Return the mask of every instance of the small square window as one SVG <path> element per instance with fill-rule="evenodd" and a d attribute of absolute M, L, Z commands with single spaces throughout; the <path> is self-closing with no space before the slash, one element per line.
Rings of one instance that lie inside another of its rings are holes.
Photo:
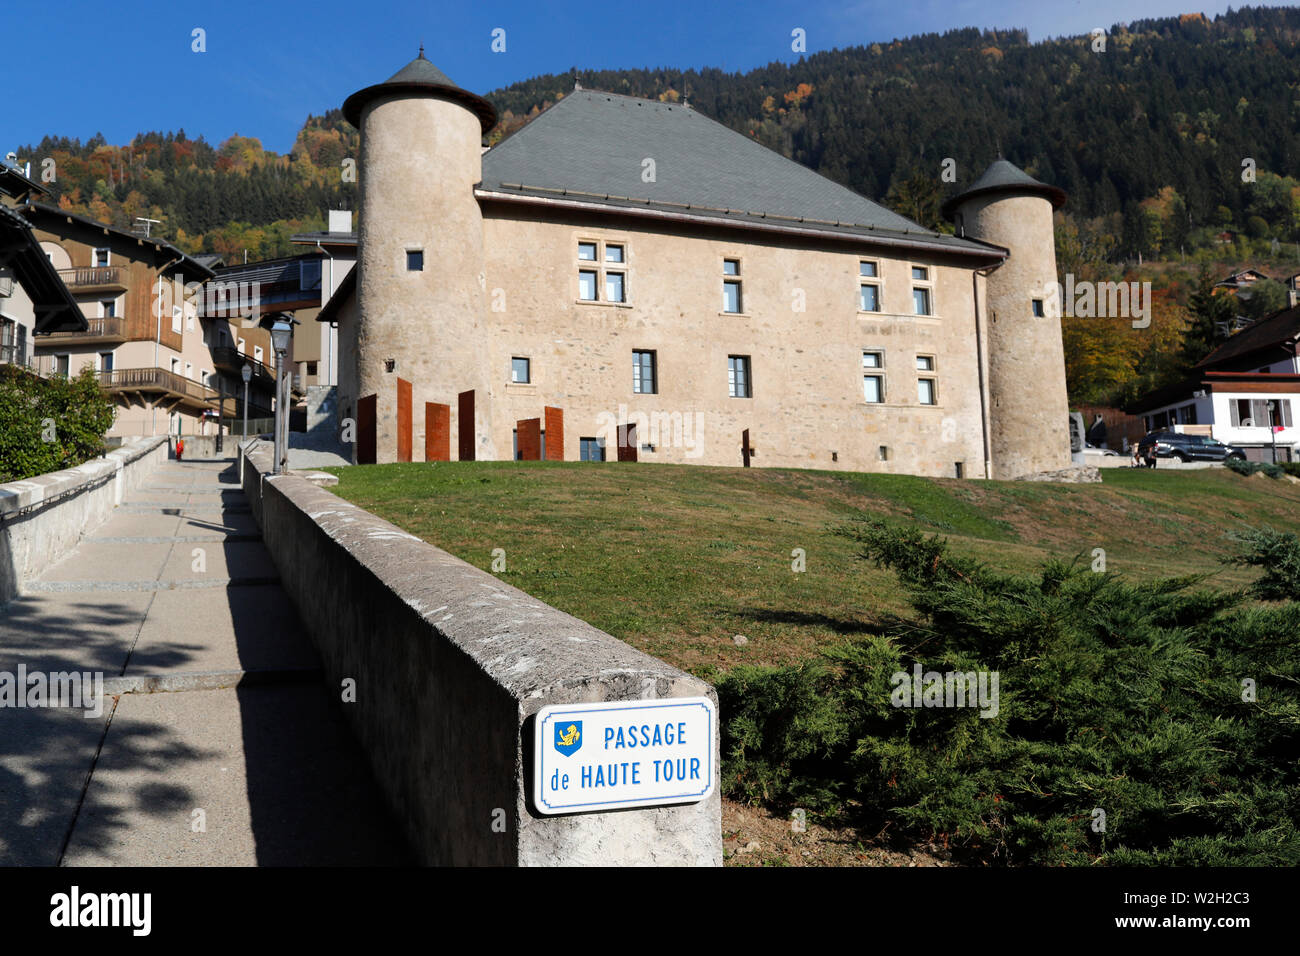
<path fill-rule="evenodd" d="M 424 259 L 423 250 L 410 250 L 406 251 L 407 271 L 423 271 Z"/>
<path fill-rule="evenodd" d="M 93 263 L 95 267 L 106 267 L 110 265 L 110 249 L 106 248 L 95 248 L 93 254 Z"/>
<path fill-rule="evenodd" d="M 736 276 L 740 274 L 740 265 L 739 260 L 733 259 L 724 259 L 723 268 L 723 275 Z"/>
<path fill-rule="evenodd" d="M 1044 303 L 1042 299 L 1032 299 L 1032 313 L 1034 317 L 1044 317 Z"/>
<path fill-rule="evenodd" d="M 874 261 L 860 261 L 860 276 L 873 278 L 878 276 L 878 264 Z"/>
<path fill-rule="evenodd" d="M 598 275 L 597 271 L 579 270 L 579 299 L 587 301 L 597 301 L 597 285 Z"/>
<path fill-rule="evenodd" d="M 511 382 L 517 384 L 525 384 L 530 383 L 531 379 L 530 372 L 530 359 L 526 357 L 512 357 L 511 364 Z"/>
<path fill-rule="evenodd" d="M 918 355 L 916 359 L 916 369 L 924 371 L 932 371 L 934 368 L 934 360 L 932 356 Z"/>
<path fill-rule="evenodd" d="M 876 312 L 880 311 L 879 289 L 876 285 L 865 284 L 860 287 L 860 303 L 859 307 L 860 311 L 872 312 Z"/>
<path fill-rule="evenodd" d="M 862 363 L 864 368 L 883 368 L 883 355 L 881 352 L 869 351 L 863 353 L 863 358 Z"/>
<path fill-rule="evenodd" d="M 913 280 L 924 281 L 928 280 L 928 268 L 913 266 L 911 270 L 911 273 Z"/>
<path fill-rule="evenodd" d="M 318 364 L 314 361 L 308 361 L 306 364 L 306 374 L 309 376 L 316 376 L 318 373 Z"/>
<path fill-rule="evenodd" d="M 578 247 L 578 259 L 584 261 L 596 261 L 597 257 L 597 245 L 593 242 L 579 242 Z"/>
<path fill-rule="evenodd" d="M 605 245 L 605 262 L 610 263 L 624 263 L 624 249 L 622 245 L 610 244 Z"/>
<path fill-rule="evenodd" d="M 888 446 L 882 445 L 878 448 L 879 461 L 887 461 L 889 458 L 889 451 Z"/>
<path fill-rule="evenodd" d="M 105 317 L 116 317 L 116 299 L 109 299 L 111 300 L 106 300 L 101 303 L 102 309 L 102 315 Z"/>
<path fill-rule="evenodd" d="M 723 311 L 729 313 L 742 313 L 742 307 L 741 284 L 739 281 L 724 281 L 723 286 L 724 298 L 723 307 Z"/>
<path fill-rule="evenodd" d="M 914 314 L 919 315 L 931 315 L 931 305 L 930 290 L 925 288 L 913 288 L 914 308 Z"/>
<path fill-rule="evenodd" d="M 605 276 L 605 300 L 611 302 L 625 302 L 624 274 L 617 272 L 607 272 Z"/>

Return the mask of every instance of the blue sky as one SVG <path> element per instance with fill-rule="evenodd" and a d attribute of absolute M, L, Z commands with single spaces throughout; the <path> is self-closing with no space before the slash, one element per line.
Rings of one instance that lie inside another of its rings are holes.
<path fill-rule="evenodd" d="M 181 129 L 216 144 L 233 133 L 260 138 L 268 149 L 286 152 L 306 116 L 339 106 L 350 92 L 388 77 L 413 57 L 422 39 L 428 57 L 463 87 L 482 93 L 538 74 L 585 68 L 713 66 L 739 72 L 777 60 L 792 61 L 791 30 L 805 29 L 809 52 L 962 27 L 1026 27 L 1034 41 L 1128 21 L 1195 10 L 1195 0 L 907 0 L 847 0 L 843 2 L 751 0 L 733 5 L 671 0 L 600 3 L 441 3 L 428 0 L 260 0 L 222 0 L 215 4 L 167 0 L 120 0 L 116 3 L 40 0 L 8 6 L 6 61 L 9 94 L 0 151 L 38 142 L 45 133 L 85 139 L 100 131 L 113 144 L 123 144 L 140 131 Z M 505 29 L 505 53 L 491 52 L 492 30 Z M 206 32 L 206 53 L 192 51 L 194 28 Z M 1222 3 L 1198 8 L 1212 16 L 1229 6 Z"/>

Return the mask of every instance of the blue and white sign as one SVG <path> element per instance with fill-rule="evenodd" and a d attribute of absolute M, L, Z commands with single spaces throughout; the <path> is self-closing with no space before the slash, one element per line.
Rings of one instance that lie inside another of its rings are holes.
<path fill-rule="evenodd" d="M 708 698 L 672 698 L 664 699 L 546 706 L 535 717 L 534 803 L 539 812 L 546 815 L 697 802 L 712 794 L 715 771 L 716 709 Z"/>

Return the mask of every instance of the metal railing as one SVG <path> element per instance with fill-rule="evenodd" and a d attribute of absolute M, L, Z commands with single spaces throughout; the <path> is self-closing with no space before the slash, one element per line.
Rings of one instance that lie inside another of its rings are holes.
<path fill-rule="evenodd" d="M 228 346 L 216 346 L 209 349 L 214 363 L 218 366 L 237 371 L 244 365 L 250 365 L 255 379 L 263 379 L 267 381 L 274 381 L 275 375 L 273 368 L 241 352 L 236 348 Z"/>

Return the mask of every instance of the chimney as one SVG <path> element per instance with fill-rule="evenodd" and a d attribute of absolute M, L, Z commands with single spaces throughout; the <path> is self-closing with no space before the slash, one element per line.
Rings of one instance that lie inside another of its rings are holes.
<path fill-rule="evenodd" d="M 352 213 L 348 210 L 331 210 L 328 211 L 328 231 L 331 233 L 341 233 L 348 234 L 352 233 Z"/>

